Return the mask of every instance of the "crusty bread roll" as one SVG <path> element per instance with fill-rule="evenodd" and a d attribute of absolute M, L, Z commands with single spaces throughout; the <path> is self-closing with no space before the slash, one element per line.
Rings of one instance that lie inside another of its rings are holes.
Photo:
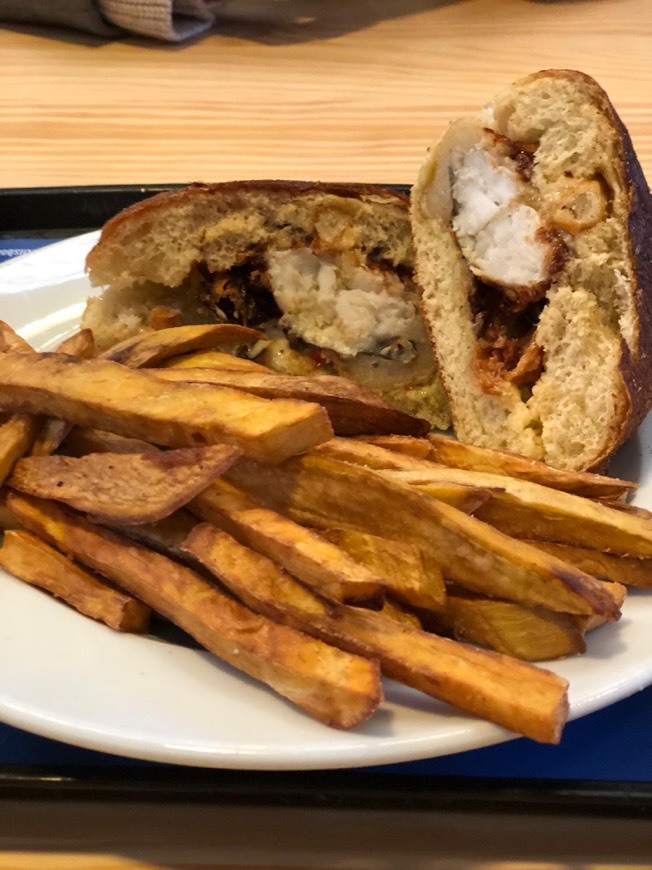
<path fill-rule="evenodd" d="M 603 466 L 652 406 L 651 324 L 652 310 L 652 199 L 629 137 L 604 91 L 590 77 L 575 71 L 553 70 L 536 73 L 514 84 L 476 117 L 456 121 L 427 156 L 411 196 L 417 279 L 423 289 L 422 310 L 434 343 L 458 438 L 474 444 L 513 451 L 564 469 L 595 469 Z"/>
<path fill-rule="evenodd" d="M 413 280 L 413 257 L 408 197 L 400 192 L 370 186 L 263 181 L 191 186 L 152 197 L 121 212 L 104 226 L 99 241 L 86 258 L 91 283 L 106 287 L 102 295 L 88 300 L 82 323 L 92 329 L 100 350 L 153 325 L 159 311 L 179 308 L 184 323 L 224 320 L 247 324 L 263 331 L 269 339 L 255 347 L 257 361 L 287 374 L 342 374 L 379 393 L 389 404 L 430 421 L 435 428 L 448 428 L 450 421 L 447 399 L 437 372 L 433 351 L 419 308 L 419 292 Z"/>

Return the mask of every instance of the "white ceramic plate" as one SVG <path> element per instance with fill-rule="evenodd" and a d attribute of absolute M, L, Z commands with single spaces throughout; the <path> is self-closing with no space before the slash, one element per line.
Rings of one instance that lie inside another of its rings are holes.
<path fill-rule="evenodd" d="M 434 757 L 506 741 L 514 737 L 504 729 L 456 712 L 396 683 L 385 682 L 386 700 L 368 724 L 350 733 L 337 732 L 315 722 L 264 687 L 225 666 L 208 654 L 153 638 L 122 635 L 82 617 L 38 591 L 0 571 L 0 718 L 11 725 L 76 745 L 143 759 L 211 767 L 278 770 L 353 767 Z M 91 233 L 49 246 L 0 266 L 0 315 L 39 349 L 49 349 L 76 329 L 90 287 L 83 271 L 84 257 L 97 236 Z M 587 654 L 550 665 L 570 681 L 571 718 L 578 718 L 652 684 L 652 593 L 633 593 L 626 603 L 621 621 L 592 632 Z M 650 418 L 620 456 L 614 471 L 642 482 L 637 502 L 652 508 L 652 422 Z"/>

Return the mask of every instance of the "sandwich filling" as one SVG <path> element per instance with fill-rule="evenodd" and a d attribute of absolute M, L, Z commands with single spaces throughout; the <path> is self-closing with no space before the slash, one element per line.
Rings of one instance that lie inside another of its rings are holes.
<path fill-rule="evenodd" d="M 196 269 L 193 280 L 198 298 L 219 319 L 258 328 L 267 337 L 249 351 L 251 357 L 275 370 L 290 374 L 335 374 L 351 378 L 384 396 L 388 401 L 406 411 L 429 418 L 442 406 L 443 390 L 436 376 L 435 359 L 419 309 L 419 295 L 408 269 L 372 259 L 355 247 L 342 250 L 295 241 L 291 247 L 272 247 L 255 253 L 244 263 L 216 275 L 203 268 Z"/>
<path fill-rule="evenodd" d="M 377 354 L 386 358 L 397 358 L 402 353 L 403 361 L 408 363 L 416 354 L 416 347 L 413 341 L 420 322 L 417 299 L 414 293 L 408 293 L 404 282 L 394 272 L 368 266 L 357 251 L 336 254 L 318 255 L 309 248 L 270 252 L 267 257 L 270 288 L 275 301 L 282 313 L 279 323 L 287 332 L 311 344 L 334 351 L 343 359 L 350 359 L 361 353 Z"/>
<path fill-rule="evenodd" d="M 454 153 L 451 165 L 454 214 L 452 225 L 459 244 L 472 272 L 487 283 L 503 288 L 506 295 L 516 303 L 523 297 L 533 296 L 548 285 L 557 261 L 555 240 L 538 213 L 527 201 L 527 182 L 522 176 L 524 169 L 506 154 L 503 158 L 486 133 L 489 147 L 477 147 L 465 153 Z"/>
<path fill-rule="evenodd" d="M 533 149 L 486 128 L 478 131 L 478 137 L 471 147 L 451 150 L 449 167 L 452 228 L 461 252 L 474 278 L 470 301 L 473 314 L 477 345 L 474 363 L 477 379 L 482 389 L 490 393 L 500 393 L 508 382 L 530 390 L 542 372 L 543 354 L 535 339 L 536 326 L 544 303 L 546 292 L 565 263 L 567 250 L 557 225 L 544 211 L 531 183 L 534 155 Z"/>

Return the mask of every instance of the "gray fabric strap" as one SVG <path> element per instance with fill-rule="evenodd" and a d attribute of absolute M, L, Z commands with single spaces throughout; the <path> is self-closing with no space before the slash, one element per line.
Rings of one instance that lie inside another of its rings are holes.
<path fill-rule="evenodd" d="M 127 32 L 169 42 L 180 42 L 198 35 L 210 28 L 215 20 L 215 9 L 221 5 L 220 0 L 0 0 L 0 22 L 68 27 L 106 37 L 115 37 Z"/>
<path fill-rule="evenodd" d="M 106 19 L 128 31 L 166 41 L 178 42 L 195 36 L 210 28 L 214 20 L 213 8 L 218 4 L 204 0 L 98 0 L 99 6 Z"/>

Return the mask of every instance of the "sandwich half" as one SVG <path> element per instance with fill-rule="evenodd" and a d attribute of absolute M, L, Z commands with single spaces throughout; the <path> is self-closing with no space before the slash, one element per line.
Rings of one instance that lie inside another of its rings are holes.
<path fill-rule="evenodd" d="M 441 375 L 450 400 L 454 429 L 460 441 L 511 451 L 571 470 L 602 468 L 652 406 L 652 199 L 628 134 L 603 90 L 593 79 L 576 71 L 548 70 L 520 80 L 476 116 L 455 121 L 438 144 L 430 149 L 411 196 L 417 282 L 423 287 L 422 310 L 436 350 Z"/>
<path fill-rule="evenodd" d="M 91 284 L 105 288 L 100 296 L 89 298 L 81 325 L 92 329 L 100 350 L 153 325 L 158 311 L 174 309 L 183 323 L 222 321 L 244 324 L 263 332 L 266 337 L 247 351 L 254 360 L 284 374 L 333 374 L 346 377 L 379 394 L 388 404 L 429 421 L 434 428 L 448 428 L 450 421 L 447 398 L 439 377 L 430 340 L 420 312 L 420 295 L 413 276 L 413 256 L 408 196 L 396 191 L 369 186 L 316 184 L 276 181 L 253 181 L 208 185 L 198 184 L 154 196 L 121 212 L 104 226 L 99 241 L 86 258 Z"/>

